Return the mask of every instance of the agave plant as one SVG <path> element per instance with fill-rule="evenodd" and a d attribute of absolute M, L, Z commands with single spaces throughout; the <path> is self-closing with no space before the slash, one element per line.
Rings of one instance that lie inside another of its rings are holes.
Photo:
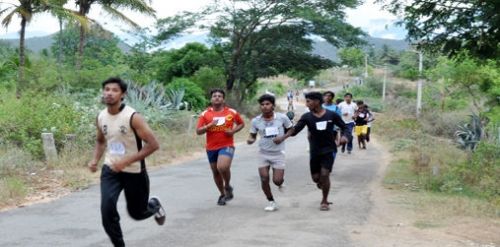
<path fill-rule="evenodd" d="M 174 112 L 181 109 L 185 103 L 181 101 L 184 95 L 184 90 L 169 90 L 166 94 L 164 86 L 154 81 L 153 81 L 144 86 L 137 85 L 129 81 L 128 86 L 126 99 L 127 103 L 132 106 L 153 124 L 157 124 L 164 125 L 169 118 L 171 118 Z"/>
<path fill-rule="evenodd" d="M 484 131 L 484 126 L 479 116 L 475 114 L 470 115 L 471 120 L 470 123 L 466 123 L 458 126 L 459 129 L 455 132 L 456 140 L 459 145 L 464 149 L 473 151 L 476 147 L 480 140 L 482 139 Z"/>

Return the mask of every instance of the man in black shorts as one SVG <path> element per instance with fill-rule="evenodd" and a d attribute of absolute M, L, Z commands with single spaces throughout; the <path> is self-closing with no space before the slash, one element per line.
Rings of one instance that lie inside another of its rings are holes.
<path fill-rule="evenodd" d="M 339 115 L 333 112 L 325 110 L 322 106 L 323 100 L 322 94 L 318 92 L 311 92 L 306 94 L 306 105 L 310 111 L 302 115 L 300 119 L 290 132 L 292 136 L 297 135 L 307 125 L 310 134 L 308 139 L 310 144 L 310 168 L 312 179 L 322 191 L 323 197 L 320 206 L 320 210 L 325 211 L 329 210 L 328 196 L 330 188 L 330 175 L 334 161 L 334 155 L 337 151 L 337 146 L 335 142 L 334 130 L 333 126 L 336 125 L 340 128 L 341 134 L 340 144 L 346 143 L 350 134 L 344 122 Z"/>

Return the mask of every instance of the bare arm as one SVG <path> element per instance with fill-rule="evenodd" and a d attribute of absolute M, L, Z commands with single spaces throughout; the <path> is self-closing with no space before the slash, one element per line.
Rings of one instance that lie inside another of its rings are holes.
<path fill-rule="evenodd" d="M 126 167 L 133 163 L 138 161 L 143 160 L 154 152 L 159 149 L 159 144 L 154 135 L 152 131 L 146 122 L 143 117 L 136 113 L 132 118 L 131 124 L 139 138 L 145 142 L 144 147 L 140 151 L 121 160 L 113 164 L 112 169 L 118 172 L 122 170 Z"/>
<path fill-rule="evenodd" d="M 257 134 L 255 133 L 250 133 L 248 138 L 247 140 L 247 144 L 251 145 L 252 144 L 256 141 Z"/>
<path fill-rule="evenodd" d="M 273 139 L 273 142 L 278 145 L 279 144 L 286 140 L 288 137 L 292 136 L 294 129 L 292 126 L 291 128 L 285 129 L 285 135 L 277 137 Z"/>
<path fill-rule="evenodd" d="M 218 120 L 214 120 L 214 121 L 206 125 L 204 125 L 196 129 L 196 131 L 197 135 L 201 135 L 206 133 L 208 129 L 216 125 L 217 121 Z"/>
<path fill-rule="evenodd" d="M 97 132 L 97 136 L 96 141 L 93 158 L 88 164 L 88 166 L 91 172 L 96 172 L 97 170 L 97 165 L 99 161 L 102 157 L 106 148 L 106 141 L 104 136 L 98 125 L 96 119 Z"/>

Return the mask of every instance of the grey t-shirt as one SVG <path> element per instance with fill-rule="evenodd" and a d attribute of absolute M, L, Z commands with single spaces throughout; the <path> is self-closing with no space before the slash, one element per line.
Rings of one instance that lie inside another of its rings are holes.
<path fill-rule="evenodd" d="M 270 152 L 277 152 L 284 151 L 285 147 L 284 142 L 278 145 L 273 142 L 273 139 L 278 136 L 283 136 L 285 133 L 285 129 L 292 128 L 292 123 L 288 117 L 284 114 L 280 113 L 275 113 L 273 119 L 267 122 L 261 115 L 252 119 L 250 133 L 255 134 L 259 133 L 260 137 L 259 146 L 261 151 Z"/>

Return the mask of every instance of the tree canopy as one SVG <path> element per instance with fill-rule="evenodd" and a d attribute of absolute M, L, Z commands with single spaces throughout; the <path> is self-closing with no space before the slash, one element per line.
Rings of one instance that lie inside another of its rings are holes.
<path fill-rule="evenodd" d="M 477 0 L 418 0 L 410 1 L 388 0 L 378 0 L 381 2 L 386 2 L 386 7 L 393 12 L 404 17 L 400 24 L 404 24 L 408 32 L 408 37 L 412 40 L 419 43 L 421 47 L 424 47 L 442 51 L 449 55 L 453 55 L 464 49 L 468 50 L 472 56 L 483 58 L 498 58 L 500 55 L 500 1 L 490 0 L 491 1 Z"/>
<path fill-rule="evenodd" d="M 314 37 L 321 37 L 337 47 L 362 43 L 360 36 L 364 34 L 360 29 L 352 26 L 345 21 L 345 9 L 356 7 L 359 1 L 354 0 L 323 1 L 315 0 L 298 0 L 276 1 L 259 0 L 231 1 L 217 1 L 199 13 L 192 13 L 186 12 L 174 17 L 159 20 L 158 25 L 160 31 L 157 38 L 162 41 L 168 40 L 177 34 L 190 28 L 204 29 L 210 31 L 212 45 L 219 55 L 219 59 L 223 61 L 226 78 L 226 87 L 229 91 L 235 88 L 242 91 L 254 86 L 259 77 L 273 76 L 281 73 L 294 72 L 293 74 L 304 76 L 333 65 L 331 61 L 311 54 L 312 46 Z"/>

